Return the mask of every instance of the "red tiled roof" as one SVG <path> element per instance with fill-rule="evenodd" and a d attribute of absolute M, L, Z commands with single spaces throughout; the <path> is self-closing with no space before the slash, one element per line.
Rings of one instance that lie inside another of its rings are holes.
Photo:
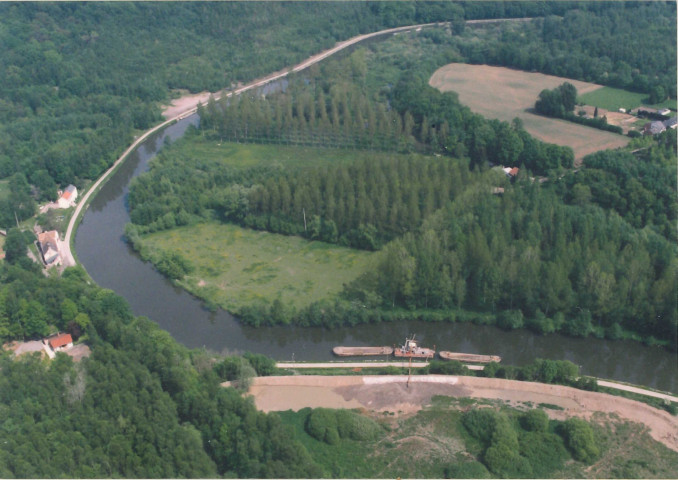
<path fill-rule="evenodd" d="M 519 169 L 518 167 L 514 167 L 509 171 L 509 175 L 514 176 L 518 175 Z"/>
<path fill-rule="evenodd" d="M 50 346 L 54 349 L 61 347 L 73 342 L 72 338 L 70 334 L 61 334 L 49 340 Z"/>
<path fill-rule="evenodd" d="M 72 192 L 68 191 L 64 191 L 61 198 L 65 199 L 66 200 L 70 199 L 71 195 Z"/>

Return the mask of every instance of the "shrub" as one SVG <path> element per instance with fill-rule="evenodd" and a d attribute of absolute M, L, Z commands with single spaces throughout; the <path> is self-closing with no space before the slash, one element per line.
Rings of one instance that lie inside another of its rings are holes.
<path fill-rule="evenodd" d="M 335 444 L 339 439 L 337 428 L 337 421 L 335 411 L 327 408 L 318 408 L 311 411 L 307 418 L 305 425 L 305 429 L 308 434 L 318 440 L 323 441 L 329 444 Z"/>
<path fill-rule="evenodd" d="M 348 410 L 336 410 L 336 420 L 338 432 L 340 437 L 359 441 L 372 440 L 378 437 L 382 430 L 379 424 L 372 419 Z"/>
<path fill-rule="evenodd" d="M 462 418 L 462 424 L 471 436 L 479 440 L 485 444 L 489 444 L 497 422 L 498 414 L 492 410 L 486 409 L 475 409 L 465 413 Z"/>
<path fill-rule="evenodd" d="M 591 463 L 599 456 L 600 451 L 596 442 L 593 431 L 590 425 L 583 420 L 576 418 L 571 418 L 563 423 L 561 429 L 561 433 L 565 441 L 566 446 L 570 451 L 574 459 L 587 463 Z"/>
<path fill-rule="evenodd" d="M 542 410 L 538 409 L 534 409 L 525 413 L 521 418 L 521 424 L 524 429 L 531 432 L 544 432 L 548 429 L 549 420 L 547 414 Z"/>
<path fill-rule="evenodd" d="M 463 479 L 468 478 L 492 478 L 492 475 L 482 463 L 475 461 L 468 461 L 457 464 L 455 464 L 445 468 L 445 478 L 459 478 Z"/>
<path fill-rule="evenodd" d="M 509 311 L 504 311 L 498 315 L 497 320 L 497 326 L 503 329 L 508 330 L 512 330 L 522 328 L 524 325 L 524 319 L 522 311 L 518 310 L 507 310 Z"/>
<path fill-rule="evenodd" d="M 570 457 L 563 443 L 562 438 L 554 434 L 540 431 L 531 431 L 520 436 L 520 454 L 528 460 L 531 466 L 534 477 L 539 478 L 545 478 L 551 475 L 553 471 L 561 470 L 563 463 Z"/>

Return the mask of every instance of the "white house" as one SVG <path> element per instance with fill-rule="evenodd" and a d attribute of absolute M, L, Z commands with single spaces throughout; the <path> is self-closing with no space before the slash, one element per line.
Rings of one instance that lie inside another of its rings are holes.
<path fill-rule="evenodd" d="M 38 239 L 40 251 L 42 254 L 45 265 L 61 264 L 61 259 L 58 244 L 58 232 L 54 230 L 52 231 L 45 232 L 38 234 Z"/>
<path fill-rule="evenodd" d="M 63 192 L 58 201 L 59 208 L 64 208 L 62 209 L 68 208 L 75 205 L 75 203 L 78 194 L 77 189 L 74 185 L 69 185 Z"/>

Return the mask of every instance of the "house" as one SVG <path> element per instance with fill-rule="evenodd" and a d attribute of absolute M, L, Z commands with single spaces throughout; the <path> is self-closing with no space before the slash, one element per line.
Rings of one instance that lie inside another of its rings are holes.
<path fill-rule="evenodd" d="M 660 115 L 666 116 L 670 115 L 671 111 L 671 110 L 667 108 L 659 109 L 657 113 Z"/>
<path fill-rule="evenodd" d="M 657 135 L 661 133 L 666 129 L 664 125 L 661 121 L 652 121 L 654 122 L 649 122 L 644 125 L 644 135 Z"/>
<path fill-rule="evenodd" d="M 676 129 L 678 124 L 678 117 L 673 117 L 664 121 L 663 124 L 666 129 Z"/>
<path fill-rule="evenodd" d="M 71 335 L 62 333 L 52 337 L 48 337 L 45 341 L 52 351 L 56 353 L 56 352 L 66 350 L 73 347 L 73 340 Z"/>
<path fill-rule="evenodd" d="M 59 208 L 68 208 L 75 205 L 75 203 L 78 194 L 77 189 L 74 185 L 69 185 L 63 192 L 59 198 L 58 201 Z"/>
<path fill-rule="evenodd" d="M 61 259 L 58 244 L 58 232 L 55 230 L 46 232 L 38 234 L 38 246 L 43 258 L 44 263 L 49 266 L 59 264 L 61 263 Z"/>
<path fill-rule="evenodd" d="M 514 179 L 517 175 L 519 171 L 519 167 L 503 167 L 502 169 L 507 176 L 512 179 Z"/>

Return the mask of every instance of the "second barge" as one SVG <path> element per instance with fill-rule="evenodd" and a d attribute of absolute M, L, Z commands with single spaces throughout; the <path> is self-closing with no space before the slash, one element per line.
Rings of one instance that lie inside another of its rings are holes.
<path fill-rule="evenodd" d="M 480 363 L 501 362 L 501 357 L 496 355 L 486 355 L 474 354 L 460 353 L 445 351 L 440 351 L 439 355 L 442 359 L 449 360 L 454 360 L 467 363 Z"/>
<path fill-rule="evenodd" d="M 333 353 L 338 356 L 368 356 L 389 355 L 393 353 L 393 348 L 387 346 L 365 347 L 352 347 L 338 346 L 333 348 Z"/>

